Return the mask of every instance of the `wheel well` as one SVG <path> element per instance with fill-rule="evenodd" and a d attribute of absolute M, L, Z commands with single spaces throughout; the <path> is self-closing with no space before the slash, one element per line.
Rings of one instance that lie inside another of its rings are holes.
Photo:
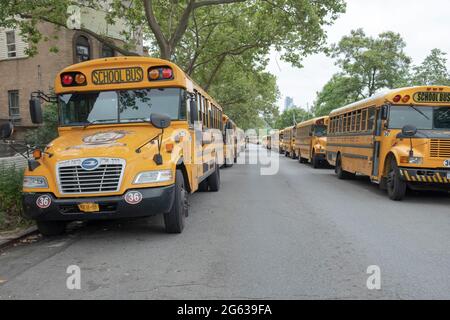
<path fill-rule="evenodd" d="M 182 162 L 178 164 L 177 163 L 176 170 L 181 170 L 184 179 L 184 183 L 188 191 L 191 192 L 191 187 L 189 181 L 189 179 L 186 167 L 185 168 L 184 162 Z"/>
<path fill-rule="evenodd" d="M 395 155 L 391 152 L 389 152 L 386 156 L 386 157 L 384 161 L 383 173 L 382 177 L 386 177 L 388 172 L 390 169 L 391 163 L 391 159 L 395 159 L 393 160 L 397 161 Z"/>

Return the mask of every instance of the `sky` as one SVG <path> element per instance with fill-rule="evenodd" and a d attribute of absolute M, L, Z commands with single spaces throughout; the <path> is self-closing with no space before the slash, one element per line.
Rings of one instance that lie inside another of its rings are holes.
<path fill-rule="evenodd" d="M 393 31 L 401 34 L 407 45 L 405 51 L 412 59 L 414 64 L 420 64 L 433 48 L 438 48 L 449 54 L 448 58 L 450 59 L 450 42 L 447 37 L 450 27 L 449 13 L 450 9 L 450 0 L 347 0 L 347 10 L 332 26 L 326 28 L 329 43 L 337 43 L 344 36 L 349 34 L 352 29 L 363 28 L 367 35 L 375 37 L 385 31 Z M 273 52 L 267 70 L 276 76 L 280 92 L 279 106 L 282 111 L 284 107 L 284 100 L 286 96 L 293 97 L 295 105 L 305 108 L 309 105 L 311 106 L 316 97 L 316 93 L 321 90 L 331 77 L 338 69 L 334 64 L 334 59 L 329 58 L 322 54 L 313 55 L 304 59 L 302 69 L 294 68 L 288 63 L 281 61 L 280 54 Z M 450 69 L 450 60 L 447 65 Z"/>

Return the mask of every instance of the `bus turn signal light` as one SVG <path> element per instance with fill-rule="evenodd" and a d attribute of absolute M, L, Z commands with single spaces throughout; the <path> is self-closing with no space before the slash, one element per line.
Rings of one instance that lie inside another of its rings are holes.
<path fill-rule="evenodd" d="M 168 143 L 164 146 L 166 147 L 166 151 L 169 153 L 171 153 L 173 151 L 174 145 L 173 143 Z"/>
<path fill-rule="evenodd" d="M 42 153 L 40 149 L 35 149 L 32 154 L 34 159 L 37 160 L 41 158 L 42 157 Z"/>

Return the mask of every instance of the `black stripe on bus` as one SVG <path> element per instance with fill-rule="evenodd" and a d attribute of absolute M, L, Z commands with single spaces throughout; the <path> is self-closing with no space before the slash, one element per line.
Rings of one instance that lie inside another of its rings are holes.
<path fill-rule="evenodd" d="M 348 158 L 359 159 L 368 160 L 368 158 L 370 157 L 361 155 L 346 153 L 342 153 L 342 156 Z"/>
<path fill-rule="evenodd" d="M 373 149 L 373 145 L 370 144 L 370 145 L 351 144 L 340 144 L 334 143 L 336 144 L 331 143 L 327 143 L 327 146 L 342 147 L 362 148 L 367 149 Z"/>

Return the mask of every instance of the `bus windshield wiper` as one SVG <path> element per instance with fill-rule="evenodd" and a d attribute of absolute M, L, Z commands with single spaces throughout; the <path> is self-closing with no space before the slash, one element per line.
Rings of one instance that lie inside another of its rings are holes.
<path fill-rule="evenodd" d="M 430 120 L 430 119 L 424 112 L 417 108 L 413 105 L 410 105 L 408 106 L 412 108 L 423 116 L 428 120 Z"/>
<path fill-rule="evenodd" d="M 115 121 L 117 119 L 98 119 L 94 120 L 89 122 L 89 120 L 83 127 L 83 129 L 85 129 L 90 126 L 98 123 L 111 121 Z"/>

